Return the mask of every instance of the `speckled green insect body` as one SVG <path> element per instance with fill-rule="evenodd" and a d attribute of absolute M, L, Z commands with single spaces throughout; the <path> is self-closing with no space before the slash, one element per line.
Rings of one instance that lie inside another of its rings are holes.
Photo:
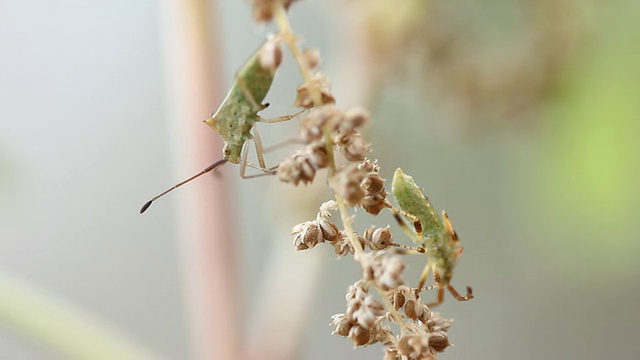
<path fill-rule="evenodd" d="M 443 210 L 442 218 L 437 214 L 434 208 L 410 175 L 405 174 L 399 167 L 394 174 L 392 185 L 392 192 L 400 208 L 405 212 L 415 217 L 420 223 L 415 225 L 417 233 L 411 235 L 414 241 L 419 245 L 425 248 L 428 263 L 424 270 L 418 287 L 422 288 L 430 270 L 433 272 L 436 285 L 438 286 L 438 300 L 429 306 L 439 305 L 444 299 L 444 287 L 448 289 L 457 300 L 463 301 L 473 298 L 471 288 L 467 287 L 467 295 L 463 298 L 450 284 L 454 269 L 463 250 L 458 237 L 452 226 L 447 215 Z"/>
<path fill-rule="evenodd" d="M 271 43 L 267 42 L 255 53 L 239 71 L 231 88 L 223 102 L 216 112 L 204 121 L 224 138 L 225 144 L 223 150 L 223 159 L 233 163 L 240 163 L 243 146 L 247 140 L 252 138 L 251 131 L 255 123 L 263 120 L 257 113 L 267 107 L 261 103 L 266 96 L 272 84 L 279 60 L 272 66 L 264 66 L 261 60 L 262 53 Z"/>
<path fill-rule="evenodd" d="M 233 84 L 225 99 L 216 112 L 204 121 L 224 138 L 225 143 L 223 149 L 223 157 L 200 172 L 168 189 L 154 197 L 142 206 L 140 213 L 145 212 L 153 202 L 166 194 L 200 176 L 214 170 L 228 162 L 235 163 L 241 163 L 240 173 L 242 178 L 253 177 L 273 173 L 273 168 L 270 169 L 266 167 L 262 151 L 262 146 L 256 129 L 253 136 L 251 132 L 257 122 L 263 122 L 272 123 L 290 120 L 300 113 L 269 119 L 265 119 L 259 116 L 258 112 L 266 108 L 268 104 L 262 104 L 271 86 L 282 57 L 282 52 L 279 46 L 279 40 L 274 37 L 266 41 L 260 48 L 245 64 L 239 71 Z M 259 166 L 248 164 L 247 159 L 248 149 L 243 149 L 249 139 L 254 139 Z M 261 174 L 249 176 L 244 175 L 246 165 L 262 170 Z"/>

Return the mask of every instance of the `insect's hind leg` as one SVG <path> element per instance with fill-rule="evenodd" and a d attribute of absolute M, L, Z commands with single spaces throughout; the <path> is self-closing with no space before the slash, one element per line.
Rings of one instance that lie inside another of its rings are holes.
<path fill-rule="evenodd" d="M 249 145 L 245 143 L 242 153 L 240 170 L 240 174 L 241 178 L 245 179 L 249 179 L 264 176 L 270 175 L 274 175 L 277 168 L 277 166 L 270 168 L 266 168 L 266 166 L 257 166 L 248 162 Z M 262 171 L 262 173 L 255 174 L 251 175 L 246 175 L 246 168 L 249 167 Z"/>
<path fill-rule="evenodd" d="M 466 291 L 467 291 L 466 296 L 462 297 L 452 285 L 448 284 L 447 288 L 452 295 L 453 295 L 456 300 L 461 301 L 466 301 L 470 300 L 474 298 L 473 294 L 472 289 L 471 287 L 467 286 Z"/>

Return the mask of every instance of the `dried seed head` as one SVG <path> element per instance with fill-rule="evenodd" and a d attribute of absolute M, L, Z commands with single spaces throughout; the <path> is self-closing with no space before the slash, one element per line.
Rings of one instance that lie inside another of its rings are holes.
<path fill-rule="evenodd" d="M 288 183 L 292 183 L 297 186 L 301 181 L 305 184 L 313 181 L 316 171 L 308 158 L 302 153 L 297 153 L 291 157 L 285 159 L 278 165 L 277 172 L 278 178 L 282 181 Z"/>
<path fill-rule="evenodd" d="M 365 193 L 360 186 L 360 184 L 366 173 L 362 170 L 358 170 L 356 165 L 352 164 L 348 164 L 337 170 L 337 172 L 330 178 L 329 183 L 337 195 L 345 199 L 349 206 L 356 206 L 364 198 Z"/>
<path fill-rule="evenodd" d="M 336 326 L 336 328 L 332 334 L 336 334 L 340 335 L 344 337 L 348 336 L 350 330 L 354 324 L 354 322 L 348 319 L 345 314 L 337 314 L 332 316 L 332 320 L 331 325 Z"/>
<path fill-rule="evenodd" d="M 346 256 L 349 254 L 353 254 L 354 250 L 352 246 L 346 241 L 339 241 L 334 244 L 335 249 L 335 253 L 339 256 Z"/>
<path fill-rule="evenodd" d="M 305 148 L 306 155 L 309 162 L 315 169 L 319 169 L 327 167 L 329 163 L 329 155 L 324 143 L 320 141 L 311 144 Z"/>
<path fill-rule="evenodd" d="M 386 201 L 386 191 L 384 194 L 380 193 L 368 194 L 361 200 L 361 205 L 366 212 L 370 214 L 375 215 L 379 214 L 386 206 L 387 202 Z"/>
<path fill-rule="evenodd" d="M 315 48 L 307 48 L 303 50 L 302 54 L 305 61 L 309 69 L 313 69 L 318 66 L 321 60 L 319 51 Z"/>
<path fill-rule="evenodd" d="M 390 231 L 388 226 L 385 228 L 379 228 L 371 227 L 364 232 L 364 238 L 367 244 L 371 250 L 375 251 L 387 249 L 388 247 L 392 246 L 393 242 L 393 237 Z"/>
<path fill-rule="evenodd" d="M 334 132 L 343 119 L 343 113 L 339 109 L 332 105 L 326 105 L 312 110 L 305 116 L 302 119 L 300 130 L 301 132 L 301 139 L 306 143 L 310 143 L 314 141 L 319 141 L 323 140 L 323 131 Z"/>
<path fill-rule="evenodd" d="M 297 92 L 297 96 L 294 105 L 296 107 L 312 108 L 316 105 L 313 98 L 311 88 L 315 88 L 319 91 L 321 104 L 332 104 L 336 102 L 329 90 L 329 86 L 328 79 L 322 73 L 316 73 L 313 77 L 310 83 L 306 83 L 298 87 Z"/>
<path fill-rule="evenodd" d="M 428 337 L 424 336 L 408 334 L 403 336 L 402 336 L 398 342 L 398 354 L 404 356 L 408 357 L 409 359 L 432 360 L 436 360 L 436 354 L 434 349 L 430 348 L 429 343 Z"/>
<path fill-rule="evenodd" d="M 368 344 L 371 337 L 371 331 L 357 324 L 356 324 L 350 329 L 348 337 L 351 338 L 355 346 L 362 346 Z"/>
<path fill-rule="evenodd" d="M 438 332 L 430 334 L 428 342 L 429 346 L 438 352 L 443 352 L 447 347 L 451 345 L 449 342 L 447 335 L 445 332 Z"/>
<path fill-rule="evenodd" d="M 348 128 L 355 129 L 359 128 L 366 125 L 370 122 L 370 116 L 367 110 L 361 107 L 353 107 L 348 109 L 345 113 L 345 120 L 343 126 Z"/>
<path fill-rule="evenodd" d="M 442 331 L 443 332 L 447 332 L 452 324 L 452 320 L 441 317 L 439 313 L 435 312 L 436 313 L 431 313 L 430 319 L 426 323 L 427 328 L 432 332 Z"/>
<path fill-rule="evenodd" d="M 264 45 L 259 52 L 259 58 L 260 64 L 263 69 L 267 69 L 274 73 L 277 69 L 281 63 L 282 59 L 282 50 L 280 45 L 280 41 L 275 37 L 270 37 Z"/>
<path fill-rule="evenodd" d="M 360 133 L 354 130 L 340 133 L 334 140 L 340 151 L 348 161 L 361 161 L 365 159 L 365 155 L 371 152 L 370 144 L 366 142 Z"/>
<path fill-rule="evenodd" d="M 404 311 L 407 316 L 408 317 L 413 320 L 416 320 L 421 317 L 423 312 L 423 308 L 422 304 L 419 300 L 411 299 L 406 301 L 404 305 Z"/>
<path fill-rule="evenodd" d="M 340 232 L 337 226 L 332 222 L 325 218 L 318 216 L 317 221 L 318 225 L 321 230 L 323 239 L 332 243 L 336 242 L 336 241 L 340 240 Z"/>
<path fill-rule="evenodd" d="M 368 193 L 376 193 L 384 191 L 384 180 L 379 174 L 375 172 L 370 172 L 372 173 L 367 174 L 363 180 L 361 184 L 362 188 Z"/>
<path fill-rule="evenodd" d="M 367 295 L 363 300 L 358 300 L 358 307 L 354 306 L 355 309 L 352 314 L 352 317 L 358 324 L 366 329 L 371 329 L 375 327 L 376 321 L 378 317 L 384 315 L 384 305 L 377 300 L 371 295 Z"/>
<path fill-rule="evenodd" d="M 398 291 L 394 293 L 392 297 L 392 302 L 394 306 L 395 310 L 400 310 L 398 309 L 402 308 L 405 303 L 405 298 L 404 294 L 400 291 Z"/>
<path fill-rule="evenodd" d="M 252 0 L 253 10 L 253 15 L 254 19 L 258 22 L 267 22 L 273 19 L 275 6 L 277 6 L 280 2 L 287 10 L 294 0 Z"/>
<path fill-rule="evenodd" d="M 419 315 L 418 320 L 425 324 L 428 322 L 431 317 L 431 313 L 430 309 L 426 304 L 422 304 L 422 312 L 420 316 Z"/>
<path fill-rule="evenodd" d="M 317 244 L 323 240 L 321 231 L 319 227 L 315 221 L 309 221 L 296 225 L 292 230 L 293 246 L 298 250 L 304 250 L 315 247 Z"/>
<path fill-rule="evenodd" d="M 374 265 L 374 275 L 376 284 L 385 291 L 396 288 L 405 284 L 401 277 L 402 272 L 405 266 L 404 262 L 397 255 L 392 257 L 383 257 L 377 266 Z"/>

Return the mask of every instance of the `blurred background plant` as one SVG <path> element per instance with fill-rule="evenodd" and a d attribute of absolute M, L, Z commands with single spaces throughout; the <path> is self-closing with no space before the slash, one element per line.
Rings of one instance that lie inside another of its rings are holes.
<path fill-rule="evenodd" d="M 294 3 L 291 17 L 294 27 L 321 51 L 339 106 L 365 105 L 373 110 L 373 124 L 368 134 L 387 179 L 398 165 L 417 178 L 436 206 L 447 209 L 466 248 L 456 272 L 456 282 L 473 285 L 476 299 L 468 303 L 446 302 L 439 311 L 456 319 L 450 335 L 457 345 L 441 358 L 538 359 L 541 352 L 565 359 L 638 358 L 634 341 L 640 322 L 638 264 L 640 194 L 635 188 L 640 179 L 640 143 L 637 139 L 640 116 L 640 4 L 630 0 L 606 1 L 406 1 L 402 7 L 392 0 L 319 2 L 309 0 Z M 153 1 L 96 3 L 3 1 L 0 8 L 0 261 L 5 268 L 109 322 L 122 336 L 164 358 L 205 357 L 194 348 L 192 320 L 198 313 L 186 289 L 193 289 L 184 219 L 208 212 L 172 206 L 191 196 L 220 205 L 230 217 L 228 221 L 237 232 L 228 254 L 243 266 L 221 265 L 216 271 L 239 285 L 238 297 L 214 287 L 208 296 L 236 300 L 238 328 L 252 329 L 236 339 L 259 341 L 266 324 L 278 324 L 289 331 L 286 336 L 273 330 L 267 344 L 253 344 L 254 348 L 301 359 L 380 358 L 380 348 L 352 351 L 349 342 L 329 334 L 328 318 L 344 305 L 344 292 L 358 272 L 350 261 L 336 261 L 329 248 L 323 256 L 292 251 L 289 230 L 320 204 L 291 195 L 299 205 L 282 207 L 282 189 L 275 179 L 240 180 L 234 168 L 224 169 L 224 181 L 232 186 L 227 200 L 200 192 L 221 185 L 215 178 L 183 189 L 141 219 L 136 212 L 150 194 L 219 158 L 219 146 L 209 149 L 174 138 L 177 129 L 190 125 L 209 142 L 218 137 L 199 121 L 216 108 L 239 65 L 258 47 L 269 29 L 253 26 L 248 4 L 235 1 L 212 2 L 198 13 L 208 18 L 209 49 L 221 63 L 210 66 L 223 72 L 210 80 L 218 90 L 206 110 L 179 112 L 171 89 L 176 77 L 166 70 L 182 63 L 170 60 L 178 49 L 167 45 L 166 3 Z M 46 359 L 64 356 L 46 349 L 42 340 L 23 341 L 10 321 L 0 323 L 0 354 L 2 358 Z M 287 57 L 267 101 L 276 105 L 264 116 L 290 113 L 293 91 L 300 81 L 291 59 Z M 292 137 L 296 123 L 260 128 L 269 145 Z M 181 145 L 194 147 L 201 159 L 173 152 Z M 263 278 L 281 278 L 289 287 L 275 288 Z M 214 331 L 230 331 L 203 314 Z M 0 305 L 6 305 L 7 289 L 0 289 Z M 416 262 L 405 271 L 419 273 L 422 265 Z M 280 308 L 297 309 L 291 319 Z M 223 244 L 231 236 L 212 236 Z M 275 304 L 268 294 L 283 294 Z M 209 225 L 209 233 L 218 234 L 219 229 Z"/>

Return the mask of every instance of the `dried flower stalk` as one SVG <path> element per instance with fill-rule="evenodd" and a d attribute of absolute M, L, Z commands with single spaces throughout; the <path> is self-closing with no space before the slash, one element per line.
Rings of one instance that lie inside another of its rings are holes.
<path fill-rule="evenodd" d="M 334 105 L 335 99 L 331 93 L 327 76 L 315 69 L 320 60 L 320 53 L 314 49 L 301 49 L 288 21 L 286 10 L 292 1 L 254 1 L 254 13 L 257 21 L 274 21 L 281 32 L 276 36 L 289 47 L 305 82 L 297 89 L 295 105 L 309 109 L 301 119 L 299 140 L 305 145 L 278 164 L 276 172 L 278 180 L 295 185 L 312 183 L 322 169 L 327 169 L 327 184 L 334 192 L 335 198 L 322 204 L 315 218 L 294 226 L 291 233 L 294 249 L 307 250 L 324 243 L 333 246 L 338 256 L 351 256 L 361 265 L 362 279 L 351 285 L 346 294 L 347 310 L 332 317 L 333 333 L 350 338 L 356 347 L 380 343 L 385 347 L 384 359 L 434 359 L 450 345 L 447 333 L 452 320 L 442 318 L 421 301 L 420 290 L 409 287 L 402 276 L 405 265 L 402 257 L 390 253 L 415 254 L 425 250 L 396 243 L 388 226 L 382 227 L 372 226 L 359 235 L 353 230 L 354 220 L 348 208 L 361 208 L 375 216 L 385 209 L 399 211 L 388 202 L 384 179 L 380 175 L 378 161 L 365 158 L 371 151 L 371 146 L 360 133 L 361 128 L 370 124 L 370 117 L 367 111 L 361 108 L 340 109 Z M 340 213 L 341 226 L 332 221 L 331 212 Z"/>

